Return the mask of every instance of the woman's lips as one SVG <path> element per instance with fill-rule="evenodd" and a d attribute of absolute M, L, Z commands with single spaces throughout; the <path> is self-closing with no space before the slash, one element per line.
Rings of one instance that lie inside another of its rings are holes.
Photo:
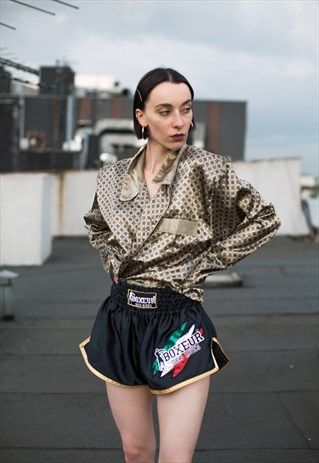
<path fill-rule="evenodd" d="M 184 139 L 184 134 L 176 134 L 170 137 L 175 141 L 180 141 Z"/>

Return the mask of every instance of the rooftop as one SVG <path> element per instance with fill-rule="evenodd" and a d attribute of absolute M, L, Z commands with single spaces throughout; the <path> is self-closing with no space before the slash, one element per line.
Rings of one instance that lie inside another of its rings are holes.
<path fill-rule="evenodd" d="M 319 404 L 318 333 L 319 321 L 318 298 L 318 244 L 308 239 L 296 239 L 286 236 L 276 236 L 272 241 L 230 269 L 237 272 L 243 280 L 243 287 L 206 289 L 204 307 L 214 322 L 220 342 L 231 361 L 223 370 L 212 376 L 209 399 L 193 463 L 314 463 L 319 461 Z M 97 251 L 91 247 L 86 238 L 54 239 L 53 253 L 44 265 L 37 267 L 5 267 L 20 274 L 14 281 L 16 300 L 13 306 L 16 318 L 14 322 L 1 322 L 2 355 L 1 390 L 2 433 L 0 459 L 8 463 L 66 462 L 87 463 L 118 463 L 123 461 L 121 445 L 105 395 L 105 384 L 88 370 L 79 351 L 78 344 L 89 335 L 95 315 L 103 299 L 107 297 L 110 287 L 110 281 L 103 271 Z"/>

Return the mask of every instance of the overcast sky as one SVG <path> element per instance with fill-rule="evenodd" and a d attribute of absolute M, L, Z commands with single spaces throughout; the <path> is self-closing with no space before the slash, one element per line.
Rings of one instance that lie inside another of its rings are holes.
<path fill-rule="evenodd" d="M 302 172 L 318 175 L 318 93 L 317 89 L 318 79 L 318 2 L 310 0 L 261 0 L 153 1 L 65 0 L 81 8 L 76 10 L 51 0 L 22 0 L 27 3 L 55 12 L 56 16 L 47 15 L 7 0 L 1 0 L 1 21 L 17 27 L 14 31 L 1 27 L 1 45 L 4 56 L 31 66 L 53 65 L 57 59 L 66 61 L 77 73 L 109 74 L 115 76 L 123 86 L 134 90 L 139 79 L 149 69 L 162 65 L 175 68 L 189 79 L 195 91 L 195 97 L 202 99 L 248 101 L 247 133 L 245 159 L 292 157 L 299 156 L 302 160 Z M 15 74 L 25 78 L 27 74 Z"/>

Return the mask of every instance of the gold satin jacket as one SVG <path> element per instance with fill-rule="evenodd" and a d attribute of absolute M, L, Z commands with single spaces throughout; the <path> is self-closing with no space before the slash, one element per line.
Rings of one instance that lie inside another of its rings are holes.
<path fill-rule="evenodd" d="M 153 181 L 161 184 L 154 198 L 150 198 L 143 174 L 146 144 L 132 157 L 103 166 L 97 173 L 96 191 L 91 209 L 84 217 L 90 243 L 100 251 L 103 267 L 113 280 L 114 276 L 146 286 L 166 286 L 195 300 L 203 302 L 203 290 L 199 286 L 203 284 L 207 276 L 227 269 L 265 244 L 275 235 L 281 223 L 272 203 L 266 202 L 259 193 L 248 181 L 238 178 L 230 159 L 223 155 L 210 152 L 185 144 L 179 151 L 169 153 Z"/>

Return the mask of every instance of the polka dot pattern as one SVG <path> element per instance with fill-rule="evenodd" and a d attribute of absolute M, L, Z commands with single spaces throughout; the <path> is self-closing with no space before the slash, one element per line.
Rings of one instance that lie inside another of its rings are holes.
<path fill-rule="evenodd" d="M 268 242 L 275 234 L 281 223 L 272 203 L 266 202 L 255 188 L 247 181 L 237 177 L 231 159 L 221 154 L 213 153 L 185 144 L 183 150 L 176 154 L 175 162 L 171 163 L 165 176 L 161 175 L 159 191 L 151 199 L 145 182 L 137 176 L 127 174 L 134 158 L 125 159 L 103 167 L 98 172 L 95 198 L 91 209 L 84 217 L 91 244 L 100 250 L 103 267 L 109 274 L 153 286 L 166 286 L 195 300 L 203 302 L 203 291 L 201 287 L 208 275 L 227 269 Z M 161 219 L 168 219 L 175 224 L 180 219 L 176 232 L 161 229 Z M 134 197 L 124 199 L 121 193 L 124 184 Z M 196 233 L 190 234 L 183 224 L 185 220 L 196 228 Z M 144 151 L 140 151 L 134 157 L 135 161 Z"/>

